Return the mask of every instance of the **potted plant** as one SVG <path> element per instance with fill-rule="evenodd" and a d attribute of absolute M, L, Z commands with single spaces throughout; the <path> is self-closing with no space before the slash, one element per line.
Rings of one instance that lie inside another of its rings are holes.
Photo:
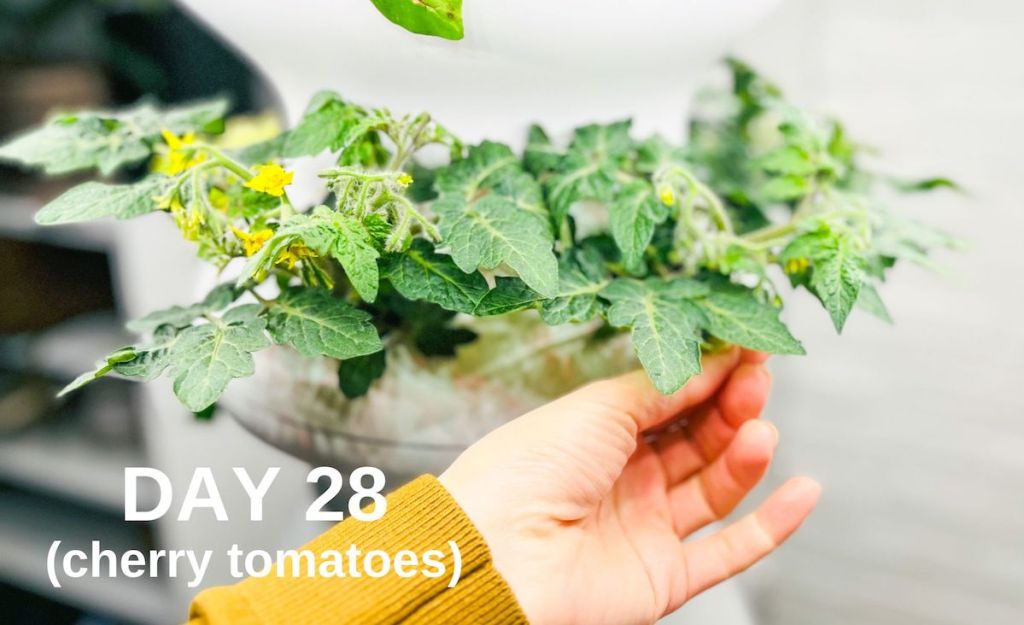
<path fill-rule="evenodd" d="M 627 121 L 579 126 L 568 143 L 555 143 L 540 126 L 531 126 L 523 152 L 489 140 L 468 147 L 426 113 L 402 115 L 354 104 L 329 91 L 315 95 L 296 127 L 270 140 L 232 151 L 217 146 L 226 103 L 208 102 L 164 110 L 146 102 L 122 111 L 61 114 L 0 148 L 0 157 L 54 174 L 94 169 L 105 175 L 148 160 L 151 173 L 130 183 L 87 182 L 68 191 L 38 212 L 38 223 L 54 225 L 111 216 L 123 219 L 162 210 L 225 279 L 200 302 L 152 313 L 129 324 L 145 338 L 111 354 L 65 389 L 66 393 L 109 373 L 146 380 L 167 374 L 179 399 L 194 413 L 208 411 L 234 381 L 223 402 L 242 423 L 277 444 L 312 460 L 347 465 L 375 464 L 398 475 L 443 468 L 460 449 L 497 424 L 589 380 L 641 363 L 660 392 L 671 393 L 700 371 L 701 353 L 730 343 L 771 353 L 800 354 L 804 350 L 779 318 L 783 280 L 819 299 L 839 332 L 855 306 L 888 319 L 876 288 L 897 260 L 922 261 L 933 248 L 953 245 L 951 238 L 886 209 L 873 192 L 882 184 L 915 191 L 951 185 L 942 178 L 902 184 L 863 169 L 859 148 L 835 121 L 817 119 L 785 102 L 777 88 L 739 61 L 730 61 L 733 83 L 717 109 L 692 117 L 689 142 L 679 146 L 659 136 L 636 137 Z M 294 178 L 285 163 L 329 152 L 335 164 L 320 171 L 323 201 L 312 208 L 293 205 L 287 191 Z M 441 147 L 448 161 L 435 167 L 419 157 Z"/>

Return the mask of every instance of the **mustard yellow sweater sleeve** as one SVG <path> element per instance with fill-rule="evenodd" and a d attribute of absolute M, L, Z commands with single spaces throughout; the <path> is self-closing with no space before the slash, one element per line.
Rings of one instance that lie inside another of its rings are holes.
<path fill-rule="evenodd" d="M 448 588 L 449 576 L 430 578 L 420 575 L 403 579 L 392 572 L 383 577 L 273 577 L 249 578 L 235 585 L 208 589 L 197 596 L 191 605 L 189 625 L 457 625 L 461 624 L 526 625 L 527 621 L 510 588 L 492 564 L 486 542 L 444 487 L 432 476 L 423 476 L 389 495 L 387 513 L 378 521 L 368 522 L 350 519 L 340 523 L 304 547 L 316 554 L 332 549 L 344 553 L 353 543 L 364 553 L 378 548 L 393 556 L 404 548 L 420 553 L 433 549 L 444 550 L 446 571 L 452 571 L 453 559 L 447 545 L 450 540 L 457 542 L 462 558 L 462 574 L 454 588 Z"/>

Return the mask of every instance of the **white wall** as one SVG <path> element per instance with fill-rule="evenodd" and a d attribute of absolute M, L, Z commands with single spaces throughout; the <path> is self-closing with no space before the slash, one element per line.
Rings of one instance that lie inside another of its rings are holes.
<path fill-rule="evenodd" d="M 801 534 L 769 563 L 754 570 L 755 603 L 764 623 L 784 625 L 881 624 L 1015 624 L 1024 621 L 1024 216 L 1020 192 L 1024 138 L 1024 4 L 1007 0 L 859 0 L 792 0 L 736 49 L 804 104 L 848 121 L 852 135 L 883 150 L 885 167 L 909 175 L 952 175 L 969 189 L 969 194 L 914 198 L 904 203 L 909 212 L 951 229 L 973 243 L 966 253 L 942 256 L 955 273 L 938 277 L 913 268 L 898 270 L 883 294 L 897 322 L 892 328 L 863 315 L 852 319 L 842 339 L 835 337 L 824 314 L 808 301 L 787 311 L 811 355 L 775 361 L 776 392 L 767 416 L 781 425 L 782 443 L 773 476 L 799 471 L 819 476 L 827 489 L 819 509 Z"/>

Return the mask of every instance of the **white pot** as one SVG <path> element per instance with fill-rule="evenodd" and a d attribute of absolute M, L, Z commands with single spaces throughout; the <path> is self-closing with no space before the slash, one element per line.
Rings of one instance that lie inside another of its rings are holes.
<path fill-rule="evenodd" d="M 256 374 L 232 382 L 220 402 L 244 427 L 271 444 L 314 464 L 327 464 L 348 469 L 366 465 L 381 468 L 395 485 L 424 472 L 439 474 L 469 445 L 496 427 L 591 380 L 620 374 L 637 366 L 626 334 L 597 339 L 592 335 L 597 323 L 549 327 L 532 311 L 498 317 L 461 319 L 461 325 L 478 333 L 479 339 L 459 348 L 454 358 L 428 358 L 401 342 L 386 340 L 387 369 L 367 395 L 350 401 L 338 389 L 338 362 L 325 358 L 306 358 L 289 348 L 275 347 L 256 354 Z"/>

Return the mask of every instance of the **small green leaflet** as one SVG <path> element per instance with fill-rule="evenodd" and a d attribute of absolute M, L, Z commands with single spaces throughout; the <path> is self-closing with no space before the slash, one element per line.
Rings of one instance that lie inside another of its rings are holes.
<path fill-rule="evenodd" d="M 144 345 L 134 347 L 136 354 L 133 359 L 118 363 L 114 367 L 114 372 L 128 377 L 139 378 L 143 381 L 150 381 L 160 376 L 170 364 L 168 356 L 178 337 L 178 328 L 166 324 L 156 329 L 150 342 Z"/>
<path fill-rule="evenodd" d="M 341 361 L 339 365 L 338 375 L 339 387 L 347 398 L 354 399 L 365 395 L 376 380 L 383 376 L 386 369 L 386 351 L 382 349 L 374 353 Z"/>
<path fill-rule="evenodd" d="M 150 156 L 153 144 L 158 141 L 161 130 L 165 128 L 178 135 L 190 131 L 220 131 L 222 119 L 228 108 L 226 100 L 214 100 L 164 110 L 145 102 L 120 111 L 84 111 L 73 114 L 55 116 L 40 127 L 19 136 L 10 142 L 0 147 L 0 161 L 8 161 L 42 169 L 48 174 L 55 175 L 96 168 L 104 175 L 109 175 L 121 167 L 139 162 Z"/>
<path fill-rule="evenodd" d="M 266 322 L 263 318 L 250 316 L 230 323 L 221 322 L 187 327 L 181 331 L 178 338 L 168 356 L 170 360 L 170 374 L 173 378 L 173 390 L 181 402 L 191 411 L 200 412 L 215 402 L 232 379 L 251 375 L 254 371 L 254 363 L 251 353 L 266 348 L 271 344 L 265 333 Z"/>
<path fill-rule="evenodd" d="M 539 125 L 532 125 L 529 129 L 523 160 L 525 169 L 536 176 L 555 168 L 564 155 L 564 151 L 559 149 L 554 146 L 546 132 Z"/>
<path fill-rule="evenodd" d="M 555 297 L 543 301 L 540 314 L 546 324 L 555 325 L 588 321 L 603 310 L 603 306 L 597 295 L 608 285 L 603 260 L 594 248 L 575 248 L 561 259 L 559 267 L 559 290 Z"/>
<path fill-rule="evenodd" d="M 837 332 L 841 332 L 847 318 L 858 299 L 861 288 L 866 278 L 865 268 L 866 260 L 851 238 L 846 234 L 822 228 L 798 236 L 789 243 L 780 256 L 783 265 L 791 259 L 806 258 L 811 264 L 810 277 L 806 284 L 819 299 L 830 315 Z"/>
<path fill-rule="evenodd" d="M 631 273 L 641 273 L 643 269 L 643 260 L 644 252 L 652 239 L 656 226 L 666 220 L 669 215 L 668 207 L 657 198 L 653 186 L 647 181 L 637 180 L 629 183 L 622 188 L 608 207 L 611 233 L 622 253 L 622 260 Z"/>
<path fill-rule="evenodd" d="M 115 351 L 108 355 L 98 364 L 94 370 L 83 373 L 59 391 L 56 397 L 61 397 L 78 389 L 100 378 L 114 370 L 117 364 L 133 360 L 137 355 L 135 347 L 126 347 Z"/>
<path fill-rule="evenodd" d="M 269 307 L 268 330 L 276 343 L 290 345 L 306 356 L 327 356 L 340 359 L 352 358 L 373 353 L 382 349 L 382 344 L 369 314 L 353 307 L 325 291 L 300 288 L 291 288 L 284 291 Z"/>
<path fill-rule="evenodd" d="M 545 192 L 553 220 L 559 226 L 567 216 L 572 205 L 580 200 L 593 200 L 609 202 L 614 198 L 617 182 L 616 176 L 623 167 L 625 158 L 630 154 L 634 145 L 629 135 L 631 122 L 627 120 L 606 125 L 591 124 L 577 129 L 567 152 L 558 162 L 551 175 L 545 182 Z"/>
<path fill-rule="evenodd" d="M 462 16 L 462 0 L 371 0 L 380 12 L 390 21 L 413 33 L 428 35 L 454 40 L 462 39 L 464 35 Z"/>
<path fill-rule="evenodd" d="M 779 319 L 779 311 L 773 306 L 760 302 L 752 291 L 744 289 L 732 289 L 720 291 L 714 289 L 707 296 L 699 299 L 698 304 L 703 311 L 707 320 L 706 329 L 717 338 L 747 348 L 768 353 L 781 354 L 805 354 L 803 347 L 790 333 L 786 327 Z"/>
<path fill-rule="evenodd" d="M 407 252 L 385 256 L 381 272 L 403 296 L 412 300 L 424 300 L 456 312 L 472 313 L 481 299 L 488 291 L 487 281 L 479 272 L 465 273 L 456 265 L 451 256 L 436 253 L 428 241 L 416 238 Z"/>
<path fill-rule="evenodd" d="M 283 146 L 283 156 L 289 158 L 317 155 L 325 150 L 343 154 L 368 132 L 383 125 L 385 120 L 367 112 L 361 108 L 347 103 L 335 92 L 325 91 L 314 95 L 304 116 L 295 129 L 289 132 Z"/>
<path fill-rule="evenodd" d="M 379 286 L 379 272 L 377 261 L 380 255 L 375 234 L 378 224 L 368 221 L 364 222 L 351 215 L 336 212 L 325 206 L 318 206 L 309 214 L 294 215 L 288 220 L 246 265 L 236 283 L 241 287 L 255 274 L 272 266 L 282 251 L 294 243 L 301 242 L 322 256 L 332 256 L 341 264 L 353 286 L 363 300 L 373 302 L 376 298 Z"/>
<path fill-rule="evenodd" d="M 521 170 L 518 160 L 507 146 L 486 142 L 470 149 L 468 157 L 440 171 L 437 178 L 438 200 L 434 202 L 433 209 L 440 217 L 439 228 L 457 266 L 467 273 L 482 269 L 489 270 L 505 264 L 512 268 L 527 285 L 543 295 L 552 295 L 557 290 L 558 278 L 557 260 L 553 251 L 554 242 L 546 214 L 536 202 L 539 198 L 539 190 L 533 178 Z"/>
<path fill-rule="evenodd" d="M 133 218 L 156 210 L 156 197 L 166 192 L 174 183 L 174 178 L 161 175 L 153 175 L 133 184 L 122 184 L 114 185 L 95 182 L 87 182 L 74 187 L 47 204 L 35 214 L 35 221 L 41 225 L 56 225 L 88 221 L 110 216 L 120 219 Z"/>
<path fill-rule="evenodd" d="M 541 296 L 531 289 L 522 281 L 516 278 L 504 277 L 497 277 L 495 288 L 486 293 L 473 312 L 474 316 L 482 317 L 498 315 L 525 309 L 535 306 L 543 300 Z"/>
<path fill-rule="evenodd" d="M 226 283 L 213 288 L 202 301 L 188 306 L 173 306 L 163 310 L 155 311 L 139 319 L 130 321 L 125 325 L 131 332 L 142 333 L 152 332 L 161 326 L 168 325 L 178 329 L 191 325 L 198 318 L 204 314 L 217 312 L 226 308 L 239 296 L 240 290 L 234 284 Z"/>
<path fill-rule="evenodd" d="M 893 320 L 888 310 L 875 287 L 868 283 L 863 283 L 856 304 L 856 306 L 879 319 L 887 323 L 892 324 Z"/>
<path fill-rule="evenodd" d="M 653 278 L 648 280 L 616 279 L 600 295 L 612 304 L 606 312 L 607 322 L 616 327 L 628 327 L 631 331 L 634 350 L 655 386 L 662 394 L 670 394 L 682 387 L 690 378 L 701 372 L 700 332 L 706 321 L 704 314 L 690 299 L 707 293 L 708 285 L 684 279 L 668 281 Z"/>

